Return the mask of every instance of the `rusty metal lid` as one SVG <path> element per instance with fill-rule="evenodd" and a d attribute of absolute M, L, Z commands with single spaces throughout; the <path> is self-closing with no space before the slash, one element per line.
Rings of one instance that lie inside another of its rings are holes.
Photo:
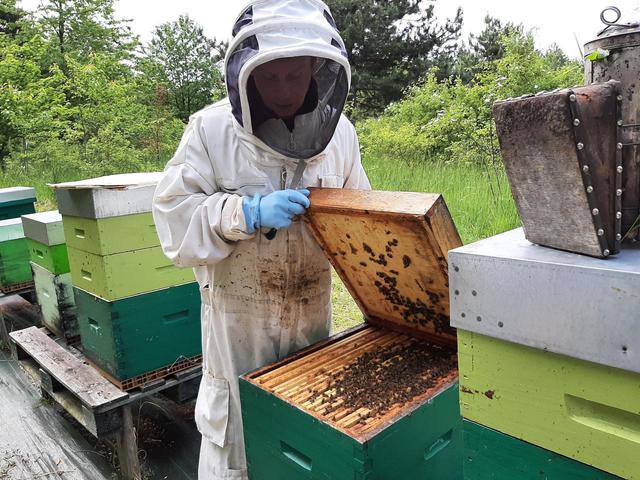
<path fill-rule="evenodd" d="M 584 45 L 585 51 L 585 56 L 589 56 L 599 48 L 614 49 L 628 47 L 638 47 L 638 34 L 640 34 L 640 21 L 636 21 L 624 23 L 618 23 L 622 15 L 621 10 L 614 6 L 610 6 L 601 11 L 600 18 L 605 27 L 598 33 L 597 38 L 590 41 Z M 612 13 L 615 18 L 606 16 Z"/>
<path fill-rule="evenodd" d="M 311 189 L 311 207 L 303 218 L 323 249 L 368 322 L 448 345 L 455 345 L 455 330 L 449 324 L 448 251 L 461 245 L 461 241 L 442 196 L 437 194 L 336 189 Z"/>

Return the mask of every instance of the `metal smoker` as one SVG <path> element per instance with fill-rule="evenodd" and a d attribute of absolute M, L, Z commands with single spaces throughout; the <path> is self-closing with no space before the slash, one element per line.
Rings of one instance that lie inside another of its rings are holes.
<path fill-rule="evenodd" d="M 601 83 L 612 79 L 621 82 L 622 110 L 618 125 L 621 129 L 621 140 L 623 157 L 622 232 L 625 241 L 635 242 L 640 239 L 640 66 L 640 23 L 618 23 L 621 17 L 621 11 L 615 7 L 606 7 L 599 16 L 606 27 L 600 31 L 596 39 L 585 44 L 585 84 Z"/>

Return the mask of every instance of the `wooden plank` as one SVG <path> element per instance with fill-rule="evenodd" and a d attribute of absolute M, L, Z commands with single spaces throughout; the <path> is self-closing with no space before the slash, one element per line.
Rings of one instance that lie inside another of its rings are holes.
<path fill-rule="evenodd" d="M 10 334 L 11 339 L 46 372 L 50 375 L 66 389 L 80 400 L 83 405 L 90 409 L 102 408 L 128 397 L 127 393 L 121 391 L 105 379 L 91 367 L 81 361 L 54 341 L 36 327 L 31 327 Z"/>
<path fill-rule="evenodd" d="M 125 406 L 121 408 L 123 420 L 123 427 L 118 433 L 116 440 L 118 459 L 120 464 L 121 474 L 124 480 L 142 480 L 142 474 L 138 454 L 137 437 L 135 428 L 133 424 L 132 416 L 130 406 Z"/>

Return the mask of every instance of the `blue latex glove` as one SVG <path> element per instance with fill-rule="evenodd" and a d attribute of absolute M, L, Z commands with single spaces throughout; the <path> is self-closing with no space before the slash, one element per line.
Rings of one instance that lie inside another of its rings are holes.
<path fill-rule="evenodd" d="M 250 235 L 260 228 L 273 228 L 277 229 L 288 228 L 291 224 L 293 217 L 304 213 L 310 204 L 308 197 L 310 194 L 309 190 L 303 189 L 296 190 L 288 189 L 273 192 L 263 197 L 259 193 L 252 197 L 243 197 L 243 211 L 245 216 L 247 227 L 247 231 Z"/>

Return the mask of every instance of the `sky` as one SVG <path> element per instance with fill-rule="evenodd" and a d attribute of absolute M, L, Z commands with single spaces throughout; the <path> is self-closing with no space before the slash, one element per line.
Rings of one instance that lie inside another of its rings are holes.
<path fill-rule="evenodd" d="M 602 9 L 612 4 L 621 9 L 622 15 L 621 22 L 640 21 L 640 0 L 539 0 L 535 1 L 469 0 L 435 0 L 434 4 L 437 18 L 453 17 L 458 6 L 462 7 L 464 15 L 464 25 L 463 38 L 467 38 L 469 33 L 478 33 L 482 30 L 484 17 L 489 14 L 505 22 L 522 23 L 527 30 L 534 29 L 538 48 L 545 49 L 553 43 L 557 44 L 570 56 L 576 58 L 580 57 L 580 48 L 588 41 L 594 39 L 603 26 L 599 19 Z M 180 14 L 187 14 L 201 25 L 208 36 L 228 40 L 234 19 L 245 2 L 240 0 L 119 0 L 116 4 L 116 12 L 119 17 L 132 20 L 132 30 L 147 42 L 151 37 L 154 27 L 165 22 L 176 20 Z M 36 8 L 42 0 L 22 0 L 22 7 L 30 10 Z"/>

